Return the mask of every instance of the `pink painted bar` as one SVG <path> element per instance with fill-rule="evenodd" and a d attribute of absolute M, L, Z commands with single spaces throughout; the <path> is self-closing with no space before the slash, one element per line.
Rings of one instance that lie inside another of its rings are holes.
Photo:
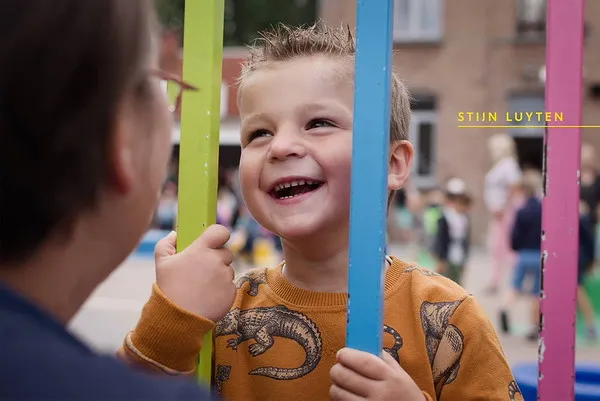
<path fill-rule="evenodd" d="M 543 200 L 541 327 L 539 346 L 538 400 L 557 400 L 566 401 L 574 399 L 574 353 L 575 339 L 578 238 L 579 172 L 581 147 L 581 128 L 547 128 L 545 136 L 545 196 Z M 581 125 L 583 32 L 584 0 L 547 0 L 546 88 L 546 111 L 563 113 L 564 121 L 556 124 L 575 126 Z"/>

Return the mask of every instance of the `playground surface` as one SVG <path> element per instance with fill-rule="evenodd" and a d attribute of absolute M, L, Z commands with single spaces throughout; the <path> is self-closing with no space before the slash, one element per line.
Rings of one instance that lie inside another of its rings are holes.
<path fill-rule="evenodd" d="M 71 323 L 71 328 L 93 347 L 101 351 L 112 353 L 118 348 L 127 332 L 135 326 L 143 305 L 150 293 L 151 286 L 154 281 L 153 259 L 132 256 L 97 289 Z M 488 281 L 489 267 L 488 255 L 482 249 L 474 249 L 465 279 L 465 288 L 475 296 L 497 328 L 497 311 L 502 296 L 485 294 L 484 288 Z M 517 322 L 526 322 L 528 308 L 526 302 L 518 301 L 511 314 L 511 319 L 516 327 L 516 335 L 504 335 L 499 332 L 499 336 L 510 365 L 525 362 L 537 362 L 537 343 L 527 341 L 524 337 L 527 329 L 525 325 L 520 326 Z M 576 356 L 578 362 L 600 362 L 600 344 L 589 344 L 584 341 L 577 341 Z M 406 260 L 415 260 L 416 253 L 412 249 L 391 246 L 390 253 Z"/>

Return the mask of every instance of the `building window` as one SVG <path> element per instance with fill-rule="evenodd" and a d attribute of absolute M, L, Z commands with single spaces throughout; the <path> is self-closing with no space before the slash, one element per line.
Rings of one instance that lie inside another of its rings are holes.
<path fill-rule="evenodd" d="M 435 99 L 431 97 L 423 97 L 415 96 L 416 102 L 413 104 L 410 128 L 410 138 L 415 150 L 413 165 L 412 176 L 417 186 L 429 185 L 435 182 L 435 148 L 436 138 L 437 116 L 435 109 Z"/>
<path fill-rule="evenodd" d="M 442 19 L 443 13 L 442 6 L 443 0 L 395 0 L 394 7 L 394 40 L 398 42 L 420 42 L 437 41 L 441 40 L 442 32 Z"/>
<path fill-rule="evenodd" d="M 531 40 L 545 40 L 546 15 L 546 0 L 517 0 L 517 35 L 520 39 Z"/>
<path fill-rule="evenodd" d="M 533 94 L 514 94 L 508 97 L 507 118 L 507 123 L 515 128 L 509 128 L 509 134 L 518 137 L 542 137 L 544 132 L 544 127 L 535 128 L 531 126 L 535 125 L 539 125 L 538 117 L 535 113 L 545 111 L 545 103 L 544 94 Z M 527 124 L 530 128 L 518 128 Z"/>

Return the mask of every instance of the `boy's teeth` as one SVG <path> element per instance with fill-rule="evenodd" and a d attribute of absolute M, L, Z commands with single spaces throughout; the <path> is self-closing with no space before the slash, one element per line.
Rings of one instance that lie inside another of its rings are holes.
<path fill-rule="evenodd" d="M 313 181 L 298 180 L 296 181 L 295 181 L 279 184 L 275 187 L 275 190 L 278 191 L 283 190 L 281 189 L 297 186 L 308 184 L 308 185 L 312 185 Z"/>

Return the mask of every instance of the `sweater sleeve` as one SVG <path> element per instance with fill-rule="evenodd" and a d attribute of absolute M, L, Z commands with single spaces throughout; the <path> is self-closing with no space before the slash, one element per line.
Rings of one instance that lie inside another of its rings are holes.
<path fill-rule="evenodd" d="M 168 299 L 164 295 L 156 284 L 154 284 L 150 298 L 144 307 L 139 321 L 135 329 L 127 335 L 122 346 L 117 352 L 117 357 L 128 364 L 137 366 L 143 369 L 170 375 L 192 375 L 195 370 L 197 357 L 201 348 L 203 336 L 215 326 L 213 322 L 179 308 Z"/>
<path fill-rule="evenodd" d="M 468 295 L 460 304 L 449 319 L 441 338 L 434 357 L 432 367 L 436 384 L 436 390 L 440 395 L 441 399 L 448 401 L 470 400 L 493 401 L 500 400 L 507 401 L 515 399 L 515 394 L 520 393 L 493 327 L 491 323 L 473 297 Z"/>

